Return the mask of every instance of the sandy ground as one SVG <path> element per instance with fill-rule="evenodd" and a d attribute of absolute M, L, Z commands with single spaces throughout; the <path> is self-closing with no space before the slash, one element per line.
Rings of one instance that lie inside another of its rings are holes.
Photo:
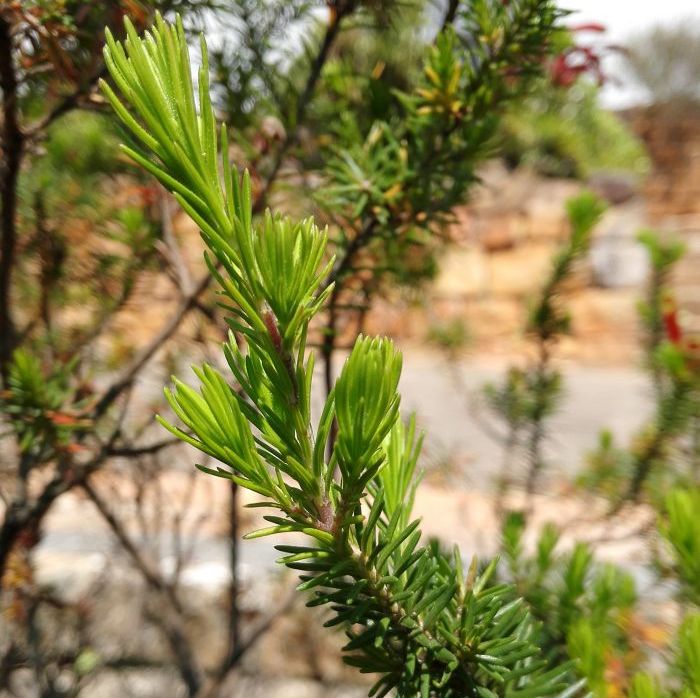
<path fill-rule="evenodd" d="M 415 511 L 423 518 L 425 533 L 462 546 L 465 556 L 494 554 L 498 536 L 490 491 L 503 459 L 502 447 L 492 430 L 500 428 L 477 402 L 482 384 L 498 379 L 506 368 L 503 362 L 468 358 L 450 366 L 440 356 L 417 352 L 406 353 L 401 387 L 404 412 L 416 411 L 420 426 L 426 430 L 424 457 L 426 477 L 419 490 Z M 639 521 L 624 522 L 611 532 L 605 523 L 592 527 L 589 522 L 604 512 L 604 505 L 562 495 L 562 483 L 580 468 L 584 454 L 595 446 L 599 429 L 609 427 L 623 442 L 643 423 L 651 407 L 645 376 L 634 368 L 613 367 L 565 366 L 566 392 L 560 413 L 553 421 L 547 451 L 550 466 L 548 495 L 542 495 L 536 502 L 536 520 L 554 520 L 567 527 L 569 539 L 581 535 L 592 540 L 615 538 L 601 545 L 602 556 L 639 561 L 639 540 L 629 536 Z M 111 536 L 89 502 L 78 493 L 61 499 L 51 512 L 37 556 L 39 577 L 78 591 L 84 582 L 108 565 L 115 549 Z M 196 458 L 190 449 L 172 450 L 173 470 L 167 476 L 163 487 L 174 504 L 196 483 L 190 516 L 193 521 L 204 514 L 191 563 L 184 574 L 184 581 L 198 587 L 219 588 L 227 582 L 227 547 L 224 536 L 228 491 L 225 481 L 199 475 L 191 480 L 191 464 Z M 242 542 L 241 567 L 244 578 L 262 569 L 274 570 L 275 553 L 269 540 Z M 166 567 L 173 562 L 169 550 L 169 531 L 162 531 L 161 563 Z M 128 518 L 128 491 L 110 501 Z M 246 509 L 244 526 L 251 529 L 257 522 Z"/>

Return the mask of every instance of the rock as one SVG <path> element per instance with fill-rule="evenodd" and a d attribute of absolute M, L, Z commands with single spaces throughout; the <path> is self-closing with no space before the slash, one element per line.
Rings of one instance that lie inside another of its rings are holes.
<path fill-rule="evenodd" d="M 596 229 L 589 256 L 595 284 L 604 288 L 640 287 L 646 280 L 649 270 L 649 263 L 646 251 L 637 240 L 637 235 L 647 222 L 646 209 L 642 201 L 636 200 L 625 205 L 609 209 Z"/>
<path fill-rule="evenodd" d="M 441 296 L 477 296 L 487 291 L 489 284 L 489 275 L 486 255 L 476 246 L 465 247 L 461 246 L 450 249 L 441 260 L 440 271 L 432 287 L 432 293 Z"/>
<path fill-rule="evenodd" d="M 496 253 L 488 257 L 489 293 L 498 296 L 503 295 L 525 297 L 536 291 L 541 285 L 549 267 L 556 246 L 550 242 L 533 242 L 507 251 Z"/>
<path fill-rule="evenodd" d="M 592 175 L 589 179 L 588 184 L 593 192 L 610 203 L 615 205 L 624 203 L 636 196 L 639 184 L 637 177 L 628 173 L 622 172 L 611 172 L 600 172 Z"/>

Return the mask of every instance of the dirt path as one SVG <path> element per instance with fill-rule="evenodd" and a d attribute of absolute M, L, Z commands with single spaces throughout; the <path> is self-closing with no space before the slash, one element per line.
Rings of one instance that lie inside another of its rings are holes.
<path fill-rule="evenodd" d="M 507 365 L 486 359 L 462 361 L 456 369 L 438 356 L 425 353 L 407 352 L 401 386 L 404 414 L 416 410 L 421 427 L 427 431 L 424 465 L 429 474 L 420 489 L 416 507 L 423 519 L 426 532 L 461 544 L 467 553 L 493 554 L 498 534 L 489 492 L 503 457 L 501 446 L 484 430 L 485 410 L 469 408 L 484 383 L 502 377 Z M 633 368 L 602 368 L 571 365 L 564 368 L 567 388 L 560 415 L 554 419 L 548 453 L 554 483 L 578 471 L 585 453 L 595 445 L 600 428 L 609 427 L 623 442 L 642 424 L 651 407 L 645 377 Z M 78 494 L 63 498 L 50 515 L 37 558 L 40 575 L 44 579 L 75 590 L 110 562 L 114 552 L 112 537 L 88 501 Z M 196 544 L 193 564 L 185 571 L 185 581 L 197 587 L 214 589 L 227 584 L 227 545 L 223 536 L 227 506 L 226 482 L 201 475 L 193 503 L 193 518 L 200 512 L 213 512 Z M 275 552 L 267 539 L 242 543 L 241 560 L 244 575 L 274 567 Z M 173 452 L 173 470 L 165 484 L 174 500 L 189 483 L 188 477 L 195 452 L 184 449 Z M 568 504 L 547 500 L 542 507 L 556 520 L 564 521 Z M 162 565 L 173 564 L 168 554 L 169 532 L 162 532 Z M 585 503 L 578 515 L 587 511 Z"/>

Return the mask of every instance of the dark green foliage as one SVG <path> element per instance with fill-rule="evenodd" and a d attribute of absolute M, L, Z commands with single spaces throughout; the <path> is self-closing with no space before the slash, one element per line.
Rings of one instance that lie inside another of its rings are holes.
<path fill-rule="evenodd" d="M 416 285 L 434 275 L 437 255 L 442 244 L 442 225 L 450 219 L 453 206 L 464 201 L 476 179 L 476 166 L 494 151 L 494 138 L 501 114 L 509 102 L 523 95 L 534 76 L 541 74 L 561 12 L 548 0 L 533 0 L 503 3 L 498 0 L 477 0 L 459 5 L 453 23 L 448 22 L 428 49 L 422 69 L 417 71 L 410 51 L 402 72 L 390 68 L 398 66 L 392 49 L 377 50 L 376 72 L 353 81 L 345 72 L 343 80 L 357 86 L 357 98 L 338 104 L 351 110 L 341 118 L 328 120 L 326 139 L 334 144 L 316 153 L 322 163 L 321 175 L 324 185 L 314 198 L 322 216 L 333 223 L 331 245 L 338 258 L 331 278 L 337 284 L 330 298 L 322 355 L 330 368 L 338 331 L 351 309 L 359 309 L 360 317 L 387 280 Z M 332 107 L 320 100 L 319 113 L 333 109 L 339 100 L 331 94 Z M 327 391 L 331 389 L 331 369 L 327 368 Z M 415 42 L 421 27 L 414 27 L 411 36 Z M 414 24 L 420 15 L 406 11 Z"/>
<path fill-rule="evenodd" d="M 71 381 L 74 364 L 59 365 L 55 373 L 47 374 L 36 357 L 23 350 L 16 350 L 9 368 L 8 387 L 0 395 L 0 410 L 8 417 L 9 425 L 16 435 L 23 462 L 27 467 L 33 462 L 44 462 L 59 455 L 69 444 L 71 432 L 88 424 L 75 415 L 62 412 L 62 407 L 74 398 Z M 73 403 L 73 409 L 80 408 L 79 404 Z"/>

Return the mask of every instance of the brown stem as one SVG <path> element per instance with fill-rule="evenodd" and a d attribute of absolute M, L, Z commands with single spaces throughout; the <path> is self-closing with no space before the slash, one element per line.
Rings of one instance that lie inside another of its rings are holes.
<path fill-rule="evenodd" d="M 121 420 L 119 420 L 109 439 L 89 461 L 81 465 L 75 463 L 67 456 L 61 456 L 52 476 L 36 498 L 31 501 L 25 494 L 18 496 L 7 506 L 4 518 L 0 526 L 0 584 L 1 586 L 8 559 L 23 531 L 38 531 L 42 521 L 55 501 L 62 495 L 80 485 L 87 478 L 104 464 L 120 433 Z"/>
<path fill-rule="evenodd" d="M 229 626 L 228 651 L 229 665 L 240 645 L 240 616 L 238 603 L 239 593 L 238 560 L 239 537 L 238 498 L 238 486 L 233 480 L 230 484 L 229 519 L 229 563 L 231 574 L 231 580 L 229 590 Z"/>
<path fill-rule="evenodd" d="M 191 697 L 197 695 L 202 685 L 202 673 L 195 658 L 193 649 L 184 629 L 182 621 L 183 608 L 174 590 L 143 556 L 123 526 L 106 503 L 87 479 L 80 484 L 104 520 L 147 584 L 170 603 L 173 612 L 164 617 L 153 619 L 162 629 L 177 660 L 178 669 Z"/>
<path fill-rule="evenodd" d="M 299 133 L 299 127 L 305 118 L 307 110 L 323 68 L 330 54 L 331 49 L 339 33 L 342 20 L 353 12 L 356 4 L 355 0 L 350 0 L 337 9 L 335 14 L 327 28 L 318 53 L 312 64 L 303 90 L 297 101 L 292 124 L 277 151 L 273 165 L 260 197 L 260 207 L 265 208 L 272 183 L 276 180 L 285 157 L 290 148 L 296 143 Z"/>
<path fill-rule="evenodd" d="M 443 31 L 450 25 L 454 22 L 459 5 L 460 0 L 449 0 L 449 1 L 445 16 L 441 27 L 441 31 Z"/>
<path fill-rule="evenodd" d="M 536 368 L 535 401 L 530 436 L 528 443 L 528 474 L 526 486 L 526 493 L 530 499 L 535 492 L 544 463 L 542 455 L 542 444 L 545 434 L 544 420 L 548 399 L 546 395 L 550 360 L 549 348 L 546 339 L 539 338 L 539 356 Z"/>
<path fill-rule="evenodd" d="M 159 350 L 178 330 L 182 322 L 191 309 L 196 307 L 198 299 L 210 285 L 212 281 L 212 275 L 208 273 L 203 275 L 190 292 L 182 298 L 175 312 L 151 341 L 143 348 L 132 362 L 124 371 L 105 391 L 94 407 L 92 417 L 96 419 L 103 415 L 121 394 L 132 385 L 142 369 Z"/>
<path fill-rule="evenodd" d="M 334 283 L 334 286 L 328 301 L 328 314 L 321 351 L 324 362 L 324 373 L 326 397 L 330 394 L 334 380 L 332 367 L 333 355 L 337 347 L 336 339 L 339 299 L 343 290 L 342 281 L 352 272 L 354 262 L 357 255 L 371 240 L 376 226 L 376 219 L 370 219 L 350 242 L 337 260 L 324 283 L 324 290 Z M 334 424 L 331 434 L 330 443 L 334 443 L 335 428 Z"/>
<path fill-rule="evenodd" d="M 253 629 L 245 640 L 240 642 L 238 646 L 231 655 L 229 655 L 217 670 L 208 684 L 202 688 L 197 698 L 217 698 L 221 687 L 231 671 L 236 667 L 246 652 L 251 649 L 256 642 L 282 617 L 293 604 L 298 594 L 294 589 L 279 606 L 267 616 Z"/>
<path fill-rule="evenodd" d="M 15 325 L 11 308 L 11 284 L 15 263 L 17 240 L 16 215 L 17 211 L 17 183 L 24 151 L 24 137 L 18 121 L 18 84 L 13 60 L 11 27 L 8 21 L 0 15 L 0 87 L 2 91 L 2 132 L 0 136 L 3 157 L 0 167 L 0 373 L 5 381 L 7 374 L 7 366 L 15 345 L 16 337 Z"/>

